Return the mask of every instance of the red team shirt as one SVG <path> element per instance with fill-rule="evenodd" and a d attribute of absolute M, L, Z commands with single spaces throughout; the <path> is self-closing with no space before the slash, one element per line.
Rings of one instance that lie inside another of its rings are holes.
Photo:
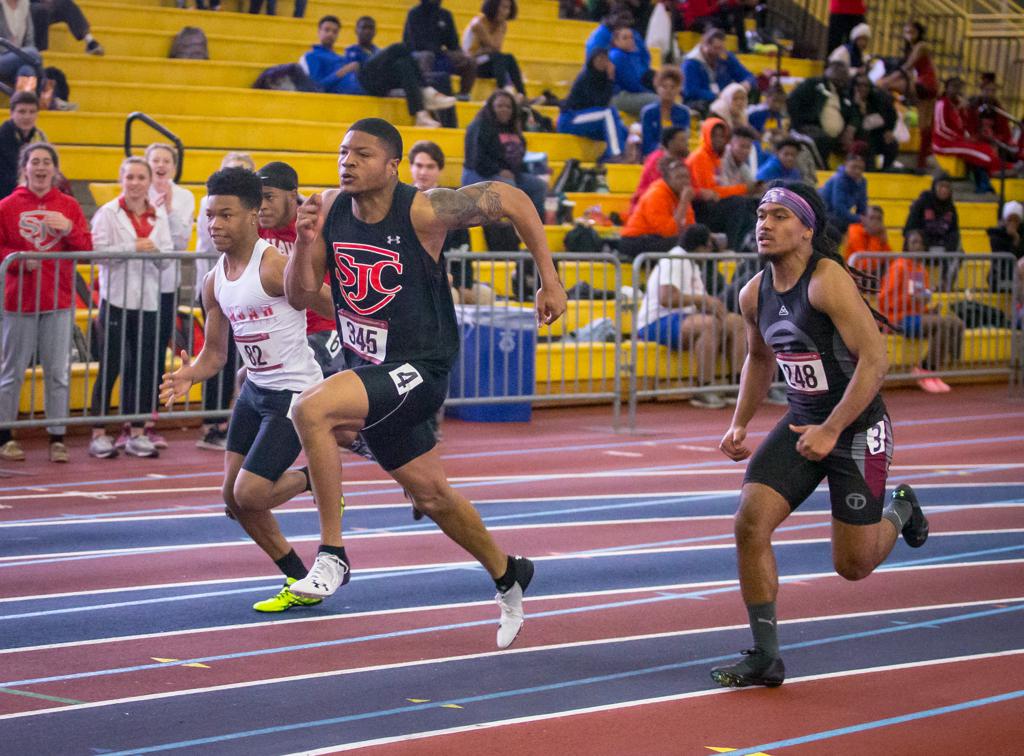
<path fill-rule="evenodd" d="M 259 228 L 259 236 L 273 244 L 281 253 L 290 256 L 295 247 L 296 234 L 295 225 L 295 219 L 286 227 L 271 229 Z M 327 331 L 336 330 L 334 321 L 323 317 L 311 309 L 306 309 L 307 335 Z M 325 283 L 330 283 L 329 274 L 325 279 Z"/>

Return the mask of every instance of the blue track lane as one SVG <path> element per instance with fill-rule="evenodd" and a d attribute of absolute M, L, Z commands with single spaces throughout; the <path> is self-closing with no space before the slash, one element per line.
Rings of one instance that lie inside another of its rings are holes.
<path fill-rule="evenodd" d="M 498 653 L 474 659 L 324 677 L 75 710 L 0 721 L 0 734 L 6 753 L 78 754 L 171 752 L 209 754 L 277 754 L 378 738 L 645 698 L 713 689 L 708 677 L 709 667 L 734 658 L 733 651 L 749 644 L 747 630 L 726 630 L 676 637 L 607 642 L 583 647 L 526 651 L 512 655 Z M 1021 647 L 1024 601 L 1012 604 L 940 609 L 784 625 L 780 630 L 789 676 L 807 676 L 890 664 L 929 661 L 947 657 L 1012 650 Z M 428 703 L 412 704 L 407 698 L 429 699 Z M 443 704 L 455 704 L 463 708 L 443 708 Z"/>
<path fill-rule="evenodd" d="M 0 647 L 10 648 L 148 633 L 156 633 L 270 621 L 276 617 L 258 614 L 249 609 L 252 601 L 277 591 L 278 581 L 207 586 L 191 586 L 11 602 L 1 605 L 4 613 L 0 617 Z M 732 581 L 737 577 L 734 553 L 729 540 L 719 540 L 727 548 L 642 554 L 621 554 L 585 559 L 553 557 L 540 560 L 529 596 L 557 595 L 569 591 L 593 591 L 712 581 Z M 353 581 L 334 598 L 302 612 L 304 617 L 488 600 L 494 589 L 480 567 L 471 565 L 360 574 L 356 556 Z M 1020 533 L 993 533 L 976 535 L 934 536 L 923 550 L 912 550 L 899 541 L 885 566 L 905 564 L 936 564 L 1024 558 L 1024 540 Z M 829 543 L 777 544 L 779 569 L 782 576 L 832 571 Z M 653 600 L 684 601 L 688 599 L 664 595 Z M 281 619 L 296 617 L 294 611 Z M 615 603 L 622 597 L 609 597 Z"/>

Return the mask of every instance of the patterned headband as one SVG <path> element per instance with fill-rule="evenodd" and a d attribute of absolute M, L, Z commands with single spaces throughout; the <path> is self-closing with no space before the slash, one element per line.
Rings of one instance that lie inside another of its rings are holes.
<path fill-rule="evenodd" d="M 781 205 L 791 210 L 806 227 L 813 230 L 815 226 L 815 215 L 807 201 L 796 193 L 788 189 L 780 187 L 776 187 L 768 190 L 763 196 L 759 204 L 772 203 Z"/>

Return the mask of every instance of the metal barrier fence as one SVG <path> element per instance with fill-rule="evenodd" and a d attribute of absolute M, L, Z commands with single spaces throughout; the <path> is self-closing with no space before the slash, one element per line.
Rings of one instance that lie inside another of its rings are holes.
<path fill-rule="evenodd" d="M 610 402 L 616 425 L 626 398 L 632 427 L 639 400 L 687 396 L 703 406 L 719 406 L 735 395 L 747 343 L 737 303 L 739 288 L 761 268 L 755 254 L 642 254 L 628 267 L 612 254 L 555 254 L 556 265 L 570 295 L 567 313 L 552 325 L 536 327 L 533 301 L 537 289 L 528 253 L 453 253 L 446 257 L 458 297 L 462 350 L 452 373 L 448 412 L 469 419 L 528 419 L 531 405 L 555 402 Z M 156 387 L 163 370 L 178 363 L 177 352 L 198 353 L 203 317 L 194 282 L 218 257 L 184 252 L 141 257 L 136 253 L 15 253 L 0 261 L 0 284 L 14 293 L 14 312 L 3 312 L 2 332 L 26 364 L 18 376 L 3 365 L 2 400 L 16 405 L 10 428 L 144 422 L 159 408 L 161 418 L 219 420 L 229 415 L 239 361 L 234 355 L 222 374 L 193 390 L 170 411 L 156 407 Z M 1005 376 L 1012 387 L 1021 388 L 1022 331 L 1013 306 L 1023 298 L 1014 258 L 1008 254 L 878 254 L 853 255 L 851 264 L 873 274 L 896 293 L 932 289 L 929 318 L 907 324 L 907 333 L 887 333 L 891 379 L 914 379 L 921 368 L 941 376 Z M 63 269 L 61 276 L 35 276 L 32 288 L 8 286 L 8 279 L 41 262 Z M 175 270 L 176 291 L 153 295 L 160 263 Z M 903 267 L 919 266 L 923 274 L 893 285 L 898 259 Z M 69 308 L 53 311 L 53 303 L 65 295 L 77 267 Z M 68 374 L 62 386 L 46 373 Z M 870 302 L 886 313 L 876 294 Z M 686 319 L 671 316 L 686 307 Z M 43 414 L 43 393 L 50 416 Z"/>

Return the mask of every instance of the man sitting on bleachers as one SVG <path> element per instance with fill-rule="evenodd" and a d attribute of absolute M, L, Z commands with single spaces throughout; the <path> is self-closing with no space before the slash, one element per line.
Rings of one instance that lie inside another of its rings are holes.
<path fill-rule="evenodd" d="M 697 361 L 697 385 L 705 386 L 713 383 L 716 359 L 720 352 L 730 365 L 733 381 L 737 380 L 746 354 L 746 342 L 743 319 L 740 315 L 728 311 L 721 299 L 707 291 L 700 263 L 688 258 L 690 254 L 708 254 L 711 250 L 710 230 L 701 224 L 687 226 L 680 238 L 680 245 L 671 249 L 667 258 L 660 259 L 649 275 L 645 293 L 637 314 L 637 334 L 640 339 L 656 342 L 678 351 L 691 351 Z M 690 403 L 698 408 L 717 409 L 726 406 L 727 400 L 717 392 L 695 394 Z"/>
<path fill-rule="evenodd" d="M 941 291 L 951 291 L 956 280 L 962 254 L 958 212 L 953 198 L 952 183 L 949 175 L 941 174 L 933 180 L 932 189 L 923 191 L 910 207 L 903 231 L 905 241 L 911 231 L 920 231 L 925 251 L 949 253 L 950 257 L 942 262 Z"/>
<path fill-rule="evenodd" d="M 336 16 L 328 15 L 321 18 L 318 24 L 319 43 L 303 56 L 301 64 L 311 78 L 325 92 L 356 95 L 365 94 L 384 97 L 393 89 L 404 90 L 409 113 L 414 116 L 416 125 L 435 128 L 441 125 L 426 111 L 447 109 L 454 106 L 454 98 L 443 95 L 433 88 L 426 85 L 418 66 L 405 44 L 393 44 L 381 50 L 372 43 L 376 30 L 375 20 L 367 15 L 359 19 L 356 28 L 358 43 L 346 49 L 344 56 L 338 55 L 334 49 L 342 24 Z"/>
<path fill-rule="evenodd" d="M 847 239 L 843 257 L 848 260 L 852 256 L 859 252 L 878 253 L 892 251 L 888 239 L 884 218 L 884 209 L 878 205 L 870 205 L 860 222 L 851 223 L 847 230 Z M 879 258 L 870 258 L 857 261 L 853 266 L 857 269 L 880 278 L 885 272 L 887 261 Z"/>
<path fill-rule="evenodd" d="M 797 164 L 801 146 L 800 142 L 789 137 L 777 143 L 774 154 L 760 166 L 756 178 L 765 182 L 775 180 L 798 181 L 803 179 L 803 175 Z"/>
<path fill-rule="evenodd" d="M 827 169 L 829 157 L 834 153 L 844 153 L 849 150 L 854 134 L 854 128 L 851 124 L 853 104 L 847 95 L 849 79 L 849 68 L 839 60 L 828 64 L 823 76 L 807 78 L 797 86 L 789 96 L 787 108 L 791 118 L 791 130 L 811 141 L 817 151 L 816 160 L 819 168 Z"/>
<path fill-rule="evenodd" d="M 712 102 L 727 85 L 734 82 L 742 84 L 747 91 L 750 102 L 758 102 L 759 92 L 756 77 L 746 69 L 736 56 L 725 48 L 725 33 L 719 29 L 712 28 L 705 32 L 699 44 L 688 53 L 682 65 L 684 80 L 683 100 L 684 104 L 706 117 Z"/>
<path fill-rule="evenodd" d="M 689 131 L 675 126 L 663 129 L 661 136 L 661 147 L 653 151 L 645 160 L 639 183 L 630 201 L 629 213 L 633 212 L 640 198 L 655 181 L 662 177 L 660 170 L 661 159 L 667 155 L 681 161 L 685 160 L 689 153 Z"/>
<path fill-rule="evenodd" d="M 819 192 L 828 210 L 829 220 L 839 231 L 845 233 L 850 224 L 859 221 L 867 211 L 867 182 L 864 177 L 865 163 L 863 156 L 858 153 L 851 152 L 847 157 L 845 163 L 836 170 Z"/>
<path fill-rule="evenodd" d="M 682 161 L 665 155 L 660 162 L 661 178 L 654 181 L 641 198 L 621 232 L 619 251 L 622 257 L 629 260 L 644 252 L 666 252 L 677 244 L 680 231 L 686 226 L 695 222 L 691 204 L 695 193 L 691 187 L 690 172 Z"/>
<path fill-rule="evenodd" d="M 459 99 L 469 101 L 476 76 L 476 62 L 462 50 L 459 35 L 451 12 L 441 7 L 441 0 L 420 0 L 420 4 L 411 8 L 407 14 L 403 34 L 403 42 L 412 52 L 427 80 L 432 81 L 431 76 L 438 74 L 448 75 L 455 74 L 460 77 Z"/>

